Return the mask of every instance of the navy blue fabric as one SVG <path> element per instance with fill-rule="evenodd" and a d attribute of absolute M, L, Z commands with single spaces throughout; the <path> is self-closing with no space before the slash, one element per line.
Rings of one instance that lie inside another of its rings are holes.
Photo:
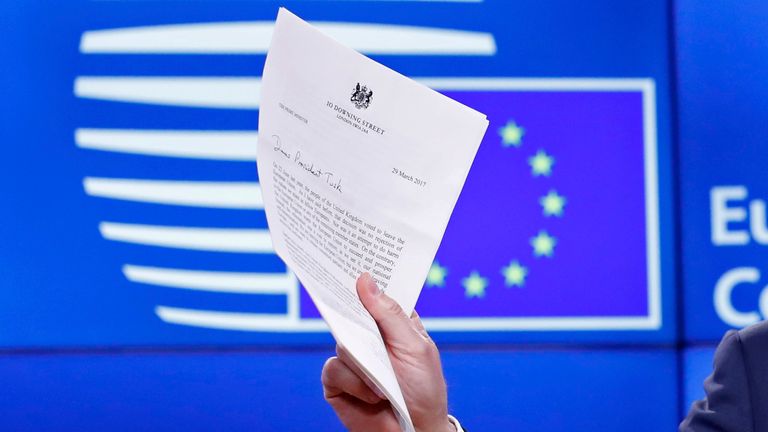
<path fill-rule="evenodd" d="M 706 379 L 704 384 L 706 395 L 705 399 L 693 403 L 687 418 L 680 424 L 680 432 L 768 432 L 768 322 L 763 322 L 739 331 L 731 331 L 726 334 L 715 353 L 713 373 Z"/>

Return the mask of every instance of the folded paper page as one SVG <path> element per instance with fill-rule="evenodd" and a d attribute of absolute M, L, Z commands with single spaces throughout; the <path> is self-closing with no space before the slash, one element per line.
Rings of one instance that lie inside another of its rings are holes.
<path fill-rule="evenodd" d="M 321 312 L 337 342 L 347 349 L 360 367 L 389 399 L 404 431 L 415 431 L 378 328 L 355 294 L 355 279 L 363 272 L 369 272 L 383 290 L 411 314 L 488 123 L 485 116 L 420 84 L 336 42 L 285 9 L 280 9 L 264 70 L 261 91 L 257 164 L 263 199 L 274 250 L 294 272 Z"/>

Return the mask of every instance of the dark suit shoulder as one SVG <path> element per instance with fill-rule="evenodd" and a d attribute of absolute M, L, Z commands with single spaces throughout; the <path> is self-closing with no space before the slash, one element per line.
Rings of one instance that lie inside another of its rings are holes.
<path fill-rule="evenodd" d="M 755 349 L 763 349 L 768 347 L 768 321 L 763 321 L 738 331 L 741 340 L 746 350 Z"/>
<path fill-rule="evenodd" d="M 705 380 L 704 387 L 706 395 L 705 399 L 698 401 L 692 405 L 688 416 L 680 425 L 680 432 L 764 432 L 754 428 L 752 413 L 752 406 L 749 390 L 749 385 L 744 361 L 741 338 L 738 331 L 728 331 L 715 352 L 713 373 Z"/>
<path fill-rule="evenodd" d="M 754 423 L 756 431 L 768 431 L 768 410 L 764 409 L 768 406 L 768 322 L 764 321 L 739 331 L 738 333 L 741 345 L 746 377 L 749 387 L 749 393 L 754 412 Z"/>

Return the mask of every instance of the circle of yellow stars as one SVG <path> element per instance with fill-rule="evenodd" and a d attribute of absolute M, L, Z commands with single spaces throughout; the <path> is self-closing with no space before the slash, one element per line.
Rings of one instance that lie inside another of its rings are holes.
<path fill-rule="evenodd" d="M 529 239 L 534 258 L 553 258 L 558 239 L 543 229 Z M 524 288 L 530 270 L 519 261 L 514 259 L 500 269 L 506 287 Z M 523 144 L 523 139 L 526 133 L 526 129 L 511 119 L 497 131 L 503 148 L 520 148 Z M 551 177 L 555 163 L 555 158 L 542 149 L 538 149 L 536 153 L 529 157 L 527 161 L 533 177 Z M 567 203 L 567 198 L 551 188 L 546 195 L 540 197 L 539 202 L 544 217 L 562 217 Z M 489 279 L 481 275 L 476 269 L 460 280 L 467 298 L 481 298 L 485 297 Z M 445 288 L 448 271 L 446 267 L 435 261 L 429 270 L 425 283 L 427 287 Z"/>

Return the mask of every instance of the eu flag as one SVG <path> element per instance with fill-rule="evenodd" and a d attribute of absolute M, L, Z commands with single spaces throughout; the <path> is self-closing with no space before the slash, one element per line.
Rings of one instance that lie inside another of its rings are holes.
<path fill-rule="evenodd" d="M 433 329 L 459 330 L 548 329 L 651 329 L 660 326 L 654 86 L 651 80 L 536 80 L 466 79 L 457 83 L 436 83 L 443 93 L 487 114 L 490 124 L 422 291 L 417 308 Z M 304 316 L 316 316 L 305 294 L 301 310 Z"/>

